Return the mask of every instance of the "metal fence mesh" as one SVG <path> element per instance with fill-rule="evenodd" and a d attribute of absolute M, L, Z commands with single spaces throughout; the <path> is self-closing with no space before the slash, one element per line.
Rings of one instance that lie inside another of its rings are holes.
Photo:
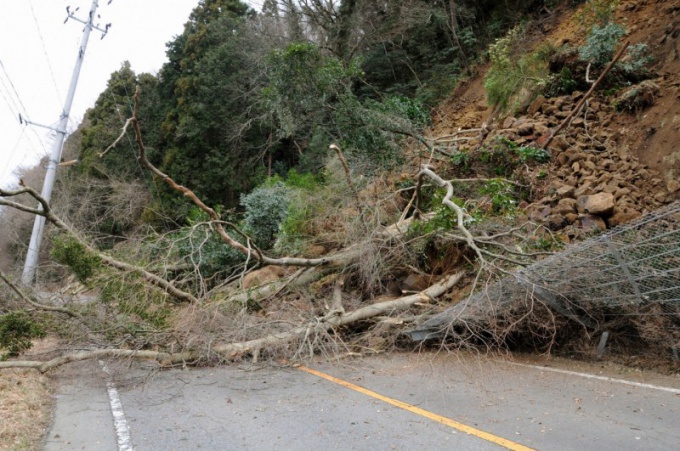
<path fill-rule="evenodd" d="M 680 337 L 680 201 L 601 235 L 570 246 L 564 251 L 553 255 L 479 289 L 470 297 L 421 324 L 419 328 L 411 333 L 413 339 L 418 340 L 442 335 L 447 327 L 461 319 L 489 318 L 512 308 L 513 303 L 538 300 L 550 306 L 553 310 L 574 320 L 591 329 L 603 329 L 602 316 L 594 317 L 590 312 L 608 312 L 609 317 L 627 315 L 664 317 L 663 328 L 673 328 L 660 333 Z"/>

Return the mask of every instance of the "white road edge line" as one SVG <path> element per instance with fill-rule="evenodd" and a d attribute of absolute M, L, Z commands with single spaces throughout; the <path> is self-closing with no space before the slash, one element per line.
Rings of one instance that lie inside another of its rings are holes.
<path fill-rule="evenodd" d="M 107 367 L 104 362 L 100 360 L 99 363 L 107 378 L 106 382 L 108 395 L 114 422 L 114 426 L 117 438 L 118 448 L 119 451 L 134 451 L 134 448 L 132 444 L 129 426 L 125 417 L 118 392 L 111 380 L 111 375 Z"/>
<path fill-rule="evenodd" d="M 606 376 L 600 376 L 587 373 L 583 373 L 536 365 L 526 364 L 508 361 L 502 361 L 502 362 L 513 365 L 536 369 L 544 371 L 548 371 L 594 379 L 624 384 L 639 387 L 664 391 L 676 394 L 680 394 L 680 389 L 655 385 L 608 377 Z"/>

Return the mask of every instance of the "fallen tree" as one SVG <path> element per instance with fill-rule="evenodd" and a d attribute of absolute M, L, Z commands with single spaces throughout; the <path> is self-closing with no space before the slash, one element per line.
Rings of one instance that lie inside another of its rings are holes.
<path fill-rule="evenodd" d="M 401 297 L 397 299 L 376 303 L 345 314 L 338 310 L 333 310 L 327 315 L 283 333 L 269 335 L 258 339 L 234 343 L 217 344 L 212 349 L 213 353 L 229 358 L 247 353 L 258 355 L 261 350 L 301 339 L 308 340 L 311 336 L 374 317 L 404 311 L 419 302 L 428 303 L 440 297 L 458 283 L 462 276 L 462 272 L 447 277 L 442 281 L 417 294 Z M 57 357 L 48 361 L 12 361 L 0 362 L 0 368 L 25 368 L 36 369 L 42 373 L 63 365 L 74 362 L 108 357 L 146 359 L 155 360 L 164 366 L 176 364 L 186 364 L 200 359 L 201 355 L 196 352 L 173 353 L 145 350 L 109 349 L 96 349 L 98 350 L 82 351 Z"/>
<path fill-rule="evenodd" d="M 189 306 L 207 315 L 224 314 L 243 319 L 241 324 L 232 327 L 248 328 L 246 318 L 255 318 L 264 300 L 278 298 L 283 302 L 294 302 L 296 297 L 308 303 L 307 311 L 294 321 L 289 317 L 270 321 L 287 324 L 286 328 L 261 328 L 262 334 L 224 334 L 216 338 L 195 339 L 176 331 L 152 330 L 132 331 L 123 323 L 110 328 L 124 330 L 127 338 L 120 339 L 123 346 L 68 353 L 45 362 L 33 361 L 15 361 L 0 363 L 0 368 L 17 367 L 35 368 L 42 372 L 68 363 L 86 359 L 108 357 L 130 357 L 156 360 L 163 365 L 184 364 L 204 361 L 215 356 L 222 360 L 245 355 L 259 356 L 260 352 L 298 342 L 297 349 L 306 348 L 314 352 L 314 344 L 320 335 L 332 333 L 342 341 L 342 331 L 364 326 L 370 320 L 375 324 L 386 324 L 385 317 L 402 314 L 419 303 L 426 304 L 441 298 L 461 280 L 464 274 L 457 266 L 443 272 L 435 284 L 432 276 L 427 277 L 428 287 L 403 292 L 399 288 L 394 297 L 378 302 L 372 301 L 374 293 L 344 293 L 345 281 L 352 279 L 367 257 L 367 253 L 409 247 L 408 242 L 421 237 L 408 237 L 417 223 L 423 224 L 435 218 L 435 214 L 421 211 L 423 180 L 429 179 L 447 191 L 440 205 L 454 213 L 456 233 L 440 234 L 443 240 L 471 251 L 471 263 L 476 263 L 477 281 L 483 272 L 504 271 L 503 265 L 522 265 L 527 263 L 519 258 L 532 258 L 542 253 L 526 253 L 503 244 L 503 240 L 514 237 L 524 226 L 515 227 L 505 232 L 477 235 L 467 227 L 471 216 L 453 201 L 453 182 L 441 178 L 431 166 L 423 166 L 417 175 L 417 185 L 413 187 L 412 201 L 407 204 L 396 223 L 385 226 L 370 222 L 371 207 L 360 205 L 363 200 L 351 177 L 348 165 L 338 146 L 332 147 L 341 161 L 346 182 L 352 192 L 347 201 L 357 203 L 360 225 L 366 235 L 322 258 L 310 258 L 286 256 L 277 258 L 266 255 L 250 237 L 231 222 L 223 220 L 215 210 L 207 205 L 190 189 L 177 183 L 148 160 L 137 117 L 140 92 L 136 90 L 134 115 L 125 123 L 121 135 L 103 154 L 111 151 L 130 127 L 134 130 L 138 161 L 156 177 L 189 200 L 208 216 L 206 232 L 215 232 L 222 244 L 245 256 L 245 261 L 223 288 L 227 294 L 216 301 L 212 297 L 216 291 L 197 292 L 180 279 L 170 279 L 156 273 L 153 268 L 175 268 L 179 271 L 200 271 L 197 265 L 178 265 L 172 261 L 155 262 L 144 266 L 123 261 L 99 250 L 54 213 L 47 202 L 30 186 L 15 190 L 0 189 L 0 204 L 45 217 L 47 221 L 76 241 L 105 265 L 119 272 L 120 283 L 125 283 L 125 275 L 137 275 L 142 282 L 163 292 L 173 307 Z M 291 276 L 263 285 L 244 289 L 238 286 L 247 272 L 268 265 L 300 268 Z M 140 316 L 145 313 L 123 289 L 113 303 L 134 304 L 126 310 Z M 40 208 L 33 208 L 11 199 L 25 194 L 39 202 Z M 63 314 L 81 315 L 75 310 L 48 307 L 42 310 Z M 134 341 L 140 333 L 165 337 L 155 340 Z M 21 293 L 10 282 L 10 287 L 35 309 L 29 296 Z M 382 276 L 371 267 L 366 277 L 375 279 Z M 343 294 L 351 299 L 353 306 L 343 305 Z M 325 310 L 314 307 L 313 303 L 326 304 Z M 371 280 L 370 284 L 380 287 L 381 280 Z M 196 327 L 200 334 L 209 335 L 202 327 Z M 315 294 L 309 292 L 311 285 L 316 285 Z M 407 264 L 398 263 L 415 271 L 420 271 Z M 159 308 L 163 309 L 166 302 L 163 298 Z M 164 271 L 165 276 L 172 275 L 174 271 Z M 409 314 L 413 322 L 419 315 Z M 86 337 L 93 336 L 88 328 Z M 327 291 L 332 284 L 332 295 Z M 498 252 L 489 251 L 493 246 Z M 317 296 L 322 302 L 314 301 Z"/>

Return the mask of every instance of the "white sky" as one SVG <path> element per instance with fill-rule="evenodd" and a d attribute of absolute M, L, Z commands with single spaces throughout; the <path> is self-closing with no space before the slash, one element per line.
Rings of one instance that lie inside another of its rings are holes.
<path fill-rule="evenodd" d="M 39 124 L 54 125 L 59 119 L 82 37 L 83 25 L 71 19 L 64 25 L 67 4 L 72 10 L 81 7 L 75 16 L 85 19 L 91 6 L 91 0 L 0 0 L 0 128 L 0 185 L 6 186 L 17 182 L 12 173 L 18 166 L 34 166 L 41 157 L 50 153 L 52 143 L 50 131 L 39 127 L 19 125 L 18 113 Z M 118 70 L 123 61 L 128 60 L 136 74 L 144 72 L 156 73 L 166 60 L 165 44 L 182 31 L 192 9 L 198 4 L 198 0 L 114 0 L 107 6 L 108 0 L 99 0 L 99 24 L 113 23 L 107 36 L 101 41 L 101 34 L 95 30 L 91 34 L 70 117 L 69 131 L 74 130 L 81 121 L 85 111 L 93 106 L 98 96 L 105 88 L 111 73 Z"/>

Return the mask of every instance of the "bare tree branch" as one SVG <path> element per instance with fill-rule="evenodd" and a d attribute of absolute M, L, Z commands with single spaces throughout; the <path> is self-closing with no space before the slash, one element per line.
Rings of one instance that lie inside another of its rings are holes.
<path fill-rule="evenodd" d="M 25 302 L 36 309 L 60 313 L 76 318 L 82 318 L 78 314 L 68 309 L 63 308 L 55 306 L 50 306 L 42 304 L 36 302 L 32 299 L 25 293 L 14 283 L 11 280 L 1 269 L 0 272 L 0 278 Z"/>

